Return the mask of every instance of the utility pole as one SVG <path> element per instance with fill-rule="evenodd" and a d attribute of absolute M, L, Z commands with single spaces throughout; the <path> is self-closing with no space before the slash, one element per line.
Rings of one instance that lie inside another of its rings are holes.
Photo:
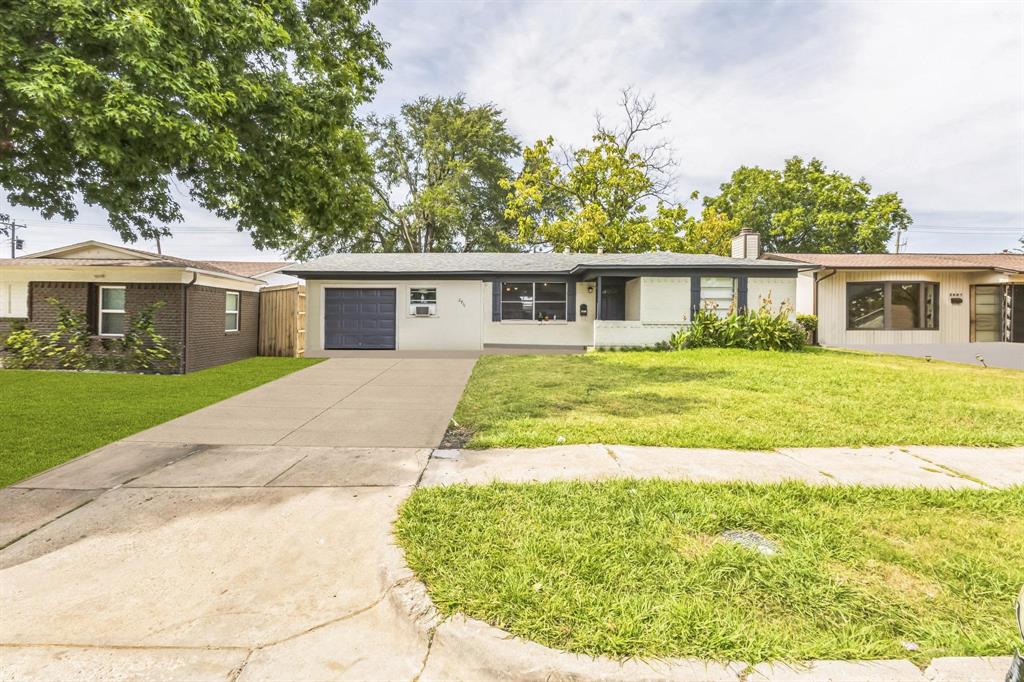
<path fill-rule="evenodd" d="M 897 230 L 896 235 L 895 253 L 898 254 L 901 252 L 901 247 L 907 247 L 907 242 L 903 240 L 904 230 Z"/>
<path fill-rule="evenodd" d="M 4 227 L 0 228 L 0 233 L 6 234 L 10 237 L 11 251 L 11 259 L 16 258 L 16 251 L 22 247 L 22 245 L 17 237 L 17 229 L 27 229 L 27 225 L 23 224 L 17 224 L 11 217 L 9 219 L 0 223 Z"/>
<path fill-rule="evenodd" d="M 158 233 L 155 237 L 156 247 L 157 253 L 161 255 L 162 255 L 160 236 Z"/>

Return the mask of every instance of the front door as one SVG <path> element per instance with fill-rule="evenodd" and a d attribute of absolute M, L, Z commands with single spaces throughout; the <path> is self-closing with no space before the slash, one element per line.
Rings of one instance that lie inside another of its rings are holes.
<path fill-rule="evenodd" d="M 602 278 L 600 293 L 600 303 L 599 320 L 625 320 L 625 295 L 626 285 L 624 279 Z"/>
<path fill-rule="evenodd" d="M 1003 320 L 1002 285 L 976 285 L 973 289 L 973 302 L 974 342 L 997 342 L 1003 340 L 1002 334 Z"/>

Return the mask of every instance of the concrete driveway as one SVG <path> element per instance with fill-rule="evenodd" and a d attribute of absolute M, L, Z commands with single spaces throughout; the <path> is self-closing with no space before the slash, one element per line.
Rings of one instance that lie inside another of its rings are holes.
<path fill-rule="evenodd" d="M 389 536 L 397 508 L 423 473 L 431 448 L 439 445 L 475 359 L 368 356 L 332 359 L 113 444 L 0 491 L 0 557 L 0 679 L 191 679 L 412 679 L 422 667 L 428 644 L 407 619 L 398 620 L 386 597 L 398 592 L 402 577 L 387 569 L 404 565 Z M 385 657 L 373 642 L 390 641 Z"/>
<path fill-rule="evenodd" d="M 346 446 L 387 447 L 436 447 L 441 441 L 475 361 L 471 358 L 387 357 L 373 355 L 330 359 L 214 405 L 131 436 L 128 442 L 234 445 Z"/>

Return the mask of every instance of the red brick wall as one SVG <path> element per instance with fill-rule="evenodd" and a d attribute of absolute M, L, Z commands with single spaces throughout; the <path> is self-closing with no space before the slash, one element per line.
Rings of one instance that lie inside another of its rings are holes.
<path fill-rule="evenodd" d="M 192 286 L 187 289 L 187 308 L 186 371 L 194 371 L 250 357 L 257 356 L 259 319 L 259 293 L 240 291 L 239 332 L 225 332 L 226 294 L 228 290 L 204 286 Z"/>
<path fill-rule="evenodd" d="M 165 337 L 175 352 L 181 353 L 183 338 L 183 285 L 160 283 L 126 283 L 126 313 L 130 316 L 140 311 L 146 306 L 163 300 L 165 304 L 156 314 L 154 320 L 157 331 Z M 83 314 L 87 314 L 90 282 L 31 282 L 29 286 L 29 319 L 26 325 L 44 334 L 55 330 L 58 315 L 56 307 L 47 302 L 51 298 L 59 300 L 68 307 Z M 4 331 L 11 325 L 0 323 L 0 331 Z M 98 284 L 93 287 L 93 296 L 98 295 Z M 116 282 L 103 282 L 103 285 L 123 285 Z"/>
<path fill-rule="evenodd" d="M 164 336 L 175 351 L 184 356 L 184 365 L 178 371 L 194 371 L 257 355 L 258 339 L 259 294 L 255 292 L 240 292 L 239 332 L 225 332 L 225 289 L 177 284 L 136 283 L 126 285 L 126 311 L 130 315 L 157 301 L 164 301 L 165 305 L 156 313 L 155 324 L 158 332 Z M 43 333 L 54 331 L 58 312 L 47 300 L 54 297 L 74 310 L 87 313 L 90 285 L 86 282 L 31 282 L 29 293 L 29 326 Z M 5 336 L 13 320 L 2 319 L 0 323 L 0 332 Z M 103 285 L 120 285 L 115 282 L 103 282 Z M 183 334 L 186 321 L 189 329 Z"/>

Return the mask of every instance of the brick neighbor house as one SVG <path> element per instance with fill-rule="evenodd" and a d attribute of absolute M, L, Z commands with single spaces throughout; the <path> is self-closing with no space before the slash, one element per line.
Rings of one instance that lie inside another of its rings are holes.
<path fill-rule="evenodd" d="M 156 314 L 155 327 L 177 351 L 177 372 L 194 371 L 257 355 L 259 322 L 259 289 L 266 284 L 255 272 L 274 272 L 286 263 L 248 263 L 192 261 L 93 241 L 89 241 L 13 259 L 0 259 L 0 346 L 12 326 L 25 325 L 43 333 L 53 331 L 58 311 L 48 301 L 52 298 L 85 315 L 96 344 L 105 338 L 119 338 L 131 316 L 153 302 L 161 301 L 165 304 Z"/>

